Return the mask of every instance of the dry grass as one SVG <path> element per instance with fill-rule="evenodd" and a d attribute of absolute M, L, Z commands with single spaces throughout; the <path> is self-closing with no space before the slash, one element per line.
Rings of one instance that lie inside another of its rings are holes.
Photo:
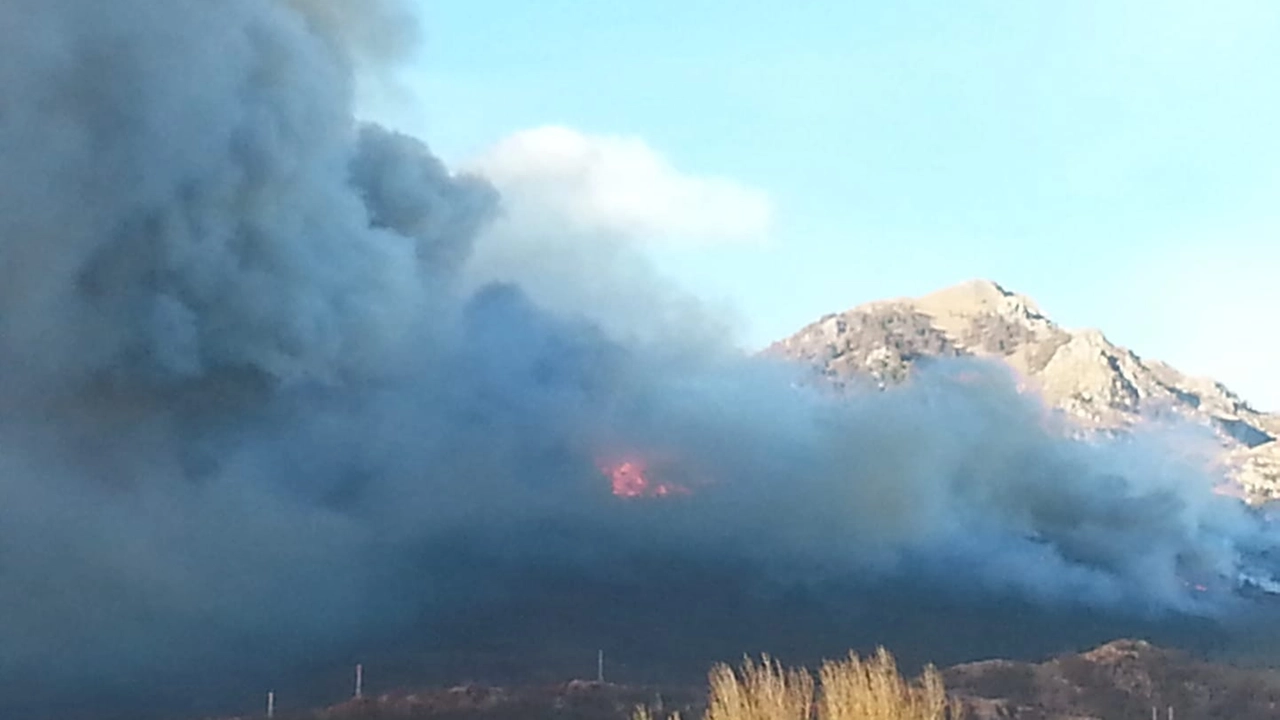
<path fill-rule="evenodd" d="M 646 705 L 637 706 L 632 716 L 632 720 L 655 720 L 652 710 Z M 668 715 L 668 720 L 681 720 L 681 713 L 677 711 Z"/>
<path fill-rule="evenodd" d="M 814 692 L 814 679 L 805 669 L 784 669 L 780 663 L 765 655 L 759 665 L 748 658 L 737 671 L 724 664 L 715 665 L 710 673 L 710 695 L 705 720 L 809 720 L 812 711 Z"/>
<path fill-rule="evenodd" d="M 711 670 L 709 703 L 704 720 L 958 720 L 962 715 L 960 706 L 947 697 L 941 676 L 933 666 L 928 666 L 916 681 L 908 681 L 902 677 L 891 654 L 881 647 L 874 656 L 864 659 L 852 652 L 845 660 L 825 662 L 819 671 L 817 687 L 813 676 L 806 669 L 789 669 L 765 655 L 759 664 L 748 658 L 737 670 L 721 663 Z M 655 720 L 648 708 L 638 708 L 633 720 Z"/>
<path fill-rule="evenodd" d="M 960 708 L 947 697 L 941 676 L 933 666 L 928 666 L 916 682 L 909 682 L 900 675 L 893 656 L 883 648 L 879 648 L 874 656 L 864 659 L 852 652 L 846 660 L 825 662 L 819 673 L 821 688 L 816 707 L 818 720 L 943 720 L 960 717 Z"/>

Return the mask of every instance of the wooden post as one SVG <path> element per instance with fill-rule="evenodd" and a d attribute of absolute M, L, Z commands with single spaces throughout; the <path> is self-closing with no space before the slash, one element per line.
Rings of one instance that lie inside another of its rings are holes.
<path fill-rule="evenodd" d="M 267 694 L 267 699 L 266 714 L 267 718 L 273 718 L 275 710 L 275 696 L 273 691 L 269 691 Z"/>
<path fill-rule="evenodd" d="M 363 665 L 358 663 L 355 667 L 355 682 L 354 697 L 359 700 L 363 695 Z"/>

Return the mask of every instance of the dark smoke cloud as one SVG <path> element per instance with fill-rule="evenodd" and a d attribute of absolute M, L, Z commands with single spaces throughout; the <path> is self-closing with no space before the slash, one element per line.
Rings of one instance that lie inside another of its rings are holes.
<path fill-rule="evenodd" d="M 404 0 L 363 0 L 357 3 L 350 0 L 287 0 L 287 4 L 302 14 L 316 31 L 330 42 L 333 50 L 343 55 L 349 61 L 363 65 L 383 66 L 404 61 L 411 57 L 422 39 L 423 32 L 418 18 L 411 5 Z"/>
<path fill-rule="evenodd" d="M 793 383 L 792 371 L 725 352 L 667 352 L 665 333 L 627 334 L 562 302 L 535 303 L 519 284 L 477 284 L 472 247 L 499 210 L 497 194 L 481 179 L 450 173 L 418 140 L 352 121 L 353 69 L 402 15 L 395 4 L 243 0 L 10 0 L 0 6 L 0 478 L 0 701 L 8 717 L 137 717 L 235 705 L 270 684 L 306 691 L 305 677 L 377 652 L 387 668 L 484 667 L 484 658 L 563 643 L 569 652 L 606 642 L 660 665 L 775 643 L 805 653 L 822 644 L 915 638 L 959 656 L 997 647 L 1039 651 L 1160 618 L 1215 615 L 1236 607 L 1231 585 L 1244 562 L 1273 546 L 1269 530 L 1232 500 L 1216 497 L 1184 437 L 1172 431 L 1101 444 L 1073 443 L 995 368 L 943 365 L 902 389 L 836 401 Z M 625 502 L 612 496 L 598 465 L 631 457 L 650 459 L 655 479 L 694 488 L 693 496 Z M 1017 617 L 1061 620 L 1038 641 L 983 646 L 981 632 Z M 608 270 L 550 243 L 543 258 L 562 286 Z M 508 226 L 482 242 L 530 245 Z"/>

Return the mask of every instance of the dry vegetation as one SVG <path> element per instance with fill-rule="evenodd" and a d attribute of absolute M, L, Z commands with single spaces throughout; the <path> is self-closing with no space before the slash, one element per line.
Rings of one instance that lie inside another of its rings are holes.
<path fill-rule="evenodd" d="M 941 675 L 930 665 L 916 681 L 908 681 L 902 677 L 891 654 L 881 647 L 874 656 L 865 659 L 852 652 L 845 660 L 825 662 L 817 674 L 817 682 L 808 670 L 783 667 L 779 662 L 765 655 L 759 663 L 747 658 L 737 670 L 721 663 L 710 672 L 710 692 L 704 720 L 956 720 L 962 716 L 961 707 L 947 696 Z M 646 708 L 639 708 L 633 720 L 653 720 L 652 713 Z M 672 715 L 670 720 L 679 720 L 679 715 Z"/>
<path fill-rule="evenodd" d="M 819 673 L 821 688 L 817 703 L 817 717 L 822 720 L 955 720 L 961 716 L 959 706 L 948 699 L 941 676 L 932 665 L 926 667 L 920 678 L 914 682 L 908 682 L 901 677 L 891 654 L 881 647 L 874 657 L 863 660 L 853 653 L 844 661 L 825 663 Z"/>
<path fill-rule="evenodd" d="M 705 720 L 809 720 L 814 697 L 814 679 L 808 672 L 802 669 L 785 669 L 776 661 L 765 655 L 759 665 L 749 659 L 744 660 L 742 667 L 737 671 L 724 664 L 716 665 L 710 672 L 710 692 Z"/>
<path fill-rule="evenodd" d="M 277 720 L 681 720 L 955 720 L 963 716 L 967 720 L 1065 720 L 1149 718 L 1154 707 L 1163 717 L 1170 707 L 1181 720 L 1275 720 L 1280 717 L 1280 671 L 1208 663 L 1181 652 L 1160 649 L 1142 641 L 1120 640 L 1085 653 L 1065 655 L 1037 664 L 1003 660 L 990 660 L 955 666 L 941 673 L 929 668 L 913 681 L 902 678 L 887 652 L 825 663 L 817 672 L 789 669 L 768 657 L 736 667 L 715 666 L 708 685 L 635 685 L 581 681 L 546 685 L 508 686 L 465 685 L 446 688 L 425 688 L 368 696 L 325 708 L 277 712 Z"/>

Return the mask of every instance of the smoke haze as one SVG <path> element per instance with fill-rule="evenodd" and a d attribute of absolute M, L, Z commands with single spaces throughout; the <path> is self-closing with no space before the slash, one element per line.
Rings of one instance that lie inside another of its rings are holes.
<path fill-rule="evenodd" d="M 373 651 L 406 668 L 469 663 L 499 649 L 634 643 L 634 656 L 687 653 L 690 664 L 776 640 L 803 654 L 805 638 L 843 644 L 915 638 L 955 657 L 1002 649 L 1043 652 L 1109 631 L 1193 616 L 1209 622 L 1238 606 L 1231 583 L 1247 559 L 1274 546 L 1271 531 L 1233 500 L 1213 496 L 1203 439 L 1173 427 L 1110 443 L 1075 443 L 998 369 L 979 364 L 939 365 L 903 388 L 835 400 L 798 383 L 795 370 L 739 356 L 718 343 L 713 321 L 692 322 L 655 277 L 624 260 L 605 262 L 570 231 L 523 235 L 486 179 L 449 171 L 419 140 L 352 119 L 354 73 L 405 57 L 419 34 L 406 5 L 328 0 L 9 0 L 0 6 L 0 435 L 0 703 L 20 717 L 129 717 L 222 708 L 277 682 L 304 688 L 307 674 Z M 1031 639 L 965 646 L 984 624 L 931 636 L 948 612 L 1012 624 L 1009 607 L 1031 618 L 1073 617 Z M 691 495 L 627 500 L 613 496 L 601 466 L 637 458 Z M 609 287 L 624 288 L 630 300 L 607 303 Z"/>

